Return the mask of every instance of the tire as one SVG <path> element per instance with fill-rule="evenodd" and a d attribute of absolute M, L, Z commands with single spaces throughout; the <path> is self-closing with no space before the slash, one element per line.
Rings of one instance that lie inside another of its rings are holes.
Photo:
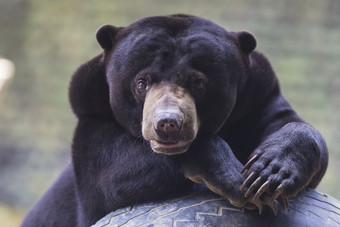
<path fill-rule="evenodd" d="M 109 214 L 97 222 L 93 227 L 134 226 L 174 226 L 178 227 L 199 226 L 273 226 L 323 226 L 340 226 L 340 202 L 325 194 L 317 192 L 313 190 L 307 190 L 298 194 L 295 198 L 289 199 L 289 207 L 285 212 L 278 204 L 278 213 L 276 217 L 268 207 L 264 208 L 262 215 L 259 215 L 257 210 L 250 211 L 234 207 L 226 200 L 208 191 L 203 191 L 168 201 L 138 205 L 120 209 Z"/>

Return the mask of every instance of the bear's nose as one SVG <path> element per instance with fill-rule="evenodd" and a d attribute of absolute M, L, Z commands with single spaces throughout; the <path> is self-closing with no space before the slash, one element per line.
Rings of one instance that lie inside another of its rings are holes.
<path fill-rule="evenodd" d="M 174 113 L 159 113 L 161 114 L 157 114 L 155 121 L 155 128 L 157 133 L 160 134 L 164 135 L 165 134 L 167 135 L 180 132 L 182 127 L 183 119 L 184 118 L 180 115 L 182 114 Z"/>

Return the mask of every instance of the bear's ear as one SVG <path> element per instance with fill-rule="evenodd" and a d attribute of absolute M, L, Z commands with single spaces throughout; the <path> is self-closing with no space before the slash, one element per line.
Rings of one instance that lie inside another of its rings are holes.
<path fill-rule="evenodd" d="M 241 50 L 246 54 L 249 54 L 255 49 L 256 45 L 256 40 L 254 36 L 250 33 L 246 31 L 240 31 L 236 32 L 236 33 L 240 46 Z"/>
<path fill-rule="evenodd" d="M 120 29 L 116 27 L 111 25 L 103 25 L 97 30 L 96 34 L 96 38 L 98 42 L 103 49 L 108 51 L 112 49 L 115 39 L 116 36 L 119 30 Z"/>

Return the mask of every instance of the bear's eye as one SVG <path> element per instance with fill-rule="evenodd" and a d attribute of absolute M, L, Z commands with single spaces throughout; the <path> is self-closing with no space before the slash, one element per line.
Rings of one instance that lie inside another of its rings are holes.
<path fill-rule="evenodd" d="M 138 92 L 139 93 L 143 93 L 147 88 L 147 81 L 144 79 L 140 79 L 137 81 L 136 88 Z"/>
<path fill-rule="evenodd" d="M 192 88 L 195 93 L 199 95 L 203 95 L 205 93 L 206 85 L 204 80 L 202 79 L 194 79 L 192 82 Z"/>

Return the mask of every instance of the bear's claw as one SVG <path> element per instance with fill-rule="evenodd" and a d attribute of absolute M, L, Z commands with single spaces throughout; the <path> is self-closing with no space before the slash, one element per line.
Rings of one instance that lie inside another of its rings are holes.
<path fill-rule="evenodd" d="M 262 214 L 263 205 L 269 206 L 273 211 L 276 216 L 278 211 L 276 201 L 280 204 L 283 210 L 286 210 L 288 207 L 288 198 L 282 198 L 282 194 L 284 190 L 283 184 L 278 185 L 274 191 L 274 192 L 270 191 L 271 186 L 271 182 L 267 180 L 262 184 L 265 179 L 261 178 L 256 172 L 252 171 L 249 173 L 251 166 L 260 158 L 261 154 L 256 154 L 246 163 L 241 171 L 243 174 L 246 170 L 248 171 L 244 174 L 248 177 L 244 181 L 239 190 L 243 190 L 248 188 L 244 195 L 245 198 L 248 198 L 249 202 L 255 205 L 259 209 L 259 213 Z"/>
<path fill-rule="evenodd" d="M 287 209 L 288 209 L 289 205 L 288 199 L 286 197 L 285 199 L 281 197 L 278 197 L 277 200 L 280 204 L 284 211 Z"/>
<path fill-rule="evenodd" d="M 266 195 L 265 195 L 263 199 L 263 203 L 271 208 L 273 212 L 275 215 L 276 216 L 278 212 L 277 205 L 275 201 L 276 200 L 274 200 L 270 197 Z"/>
<path fill-rule="evenodd" d="M 274 201 L 276 200 L 272 200 L 272 198 L 266 195 L 264 195 L 263 194 L 262 199 L 259 197 L 255 195 L 253 197 L 249 198 L 249 202 L 257 207 L 259 211 L 259 214 L 261 214 L 263 210 L 263 205 L 265 205 L 271 208 L 274 214 L 277 215 L 278 211 L 276 202 Z"/>
<path fill-rule="evenodd" d="M 256 177 L 256 175 L 253 171 L 246 179 L 243 183 L 240 188 L 241 191 L 245 189 L 247 186 L 248 188 L 248 186 Z"/>
<path fill-rule="evenodd" d="M 261 198 L 257 195 L 255 193 L 255 195 L 249 198 L 248 201 L 249 203 L 253 204 L 258 208 L 259 212 L 259 214 L 261 214 L 263 210 L 263 205 L 265 205 L 271 208 L 271 209 L 275 215 L 276 216 L 278 212 L 277 205 L 276 201 L 271 198 L 273 197 L 271 197 L 266 194 L 261 197 Z M 280 201 L 280 205 L 281 203 L 282 202 L 283 204 L 286 202 L 282 201 Z"/>
<path fill-rule="evenodd" d="M 249 197 L 250 194 L 261 184 L 262 178 L 260 177 L 258 177 L 252 184 L 246 192 L 245 195 L 246 198 Z"/>
<path fill-rule="evenodd" d="M 273 194 L 272 196 L 273 200 L 277 199 L 281 194 L 282 193 L 284 189 L 282 184 L 280 184 L 276 189 Z"/>
<path fill-rule="evenodd" d="M 252 164 L 258 159 L 259 155 L 257 154 L 253 156 L 245 165 L 241 171 L 241 174 L 245 172 L 244 171 L 249 169 Z"/>
<path fill-rule="evenodd" d="M 253 196 L 253 197 L 249 199 L 249 202 L 253 204 L 258 208 L 259 212 L 259 214 L 261 214 L 263 209 L 263 203 L 259 198 L 255 198 L 255 196 Z"/>
<path fill-rule="evenodd" d="M 263 194 L 264 193 L 267 191 L 270 186 L 270 182 L 268 181 L 267 181 L 259 188 L 254 197 L 256 198 L 260 198 Z"/>
<path fill-rule="evenodd" d="M 283 209 L 285 211 L 288 207 L 288 199 L 286 199 L 282 198 L 281 193 L 283 192 L 284 188 L 282 184 L 279 185 L 276 189 L 273 194 L 269 196 L 268 191 L 270 187 L 270 181 L 267 181 L 261 185 L 261 181 L 262 181 L 261 177 L 258 177 L 251 185 L 246 192 L 244 196 L 246 198 L 248 198 L 248 201 L 256 206 L 259 210 L 259 214 L 261 214 L 263 209 L 263 205 L 270 207 L 275 215 L 276 216 L 278 212 L 276 201 L 278 201 Z M 242 190 L 246 188 L 252 182 L 255 177 L 256 179 L 256 175 L 253 171 L 244 182 L 240 188 L 240 190 Z M 258 186 L 259 188 L 254 195 L 254 191 Z"/>

